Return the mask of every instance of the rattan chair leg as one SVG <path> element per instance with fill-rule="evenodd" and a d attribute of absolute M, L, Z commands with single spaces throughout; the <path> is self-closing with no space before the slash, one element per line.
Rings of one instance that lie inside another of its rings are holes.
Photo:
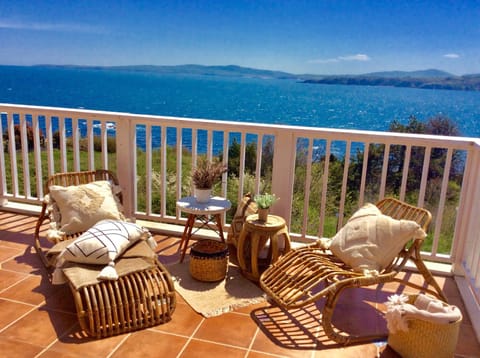
<path fill-rule="evenodd" d="M 427 285 L 433 287 L 435 291 L 429 290 L 429 292 L 445 302 L 448 303 L 447 298 L 430 271 L 426 266 L 422 259 L 417 259 L 417 255 L 421 255 L 417 251 L 415 254 L 416 257 L 412 257 L 411 259 L 415 264 L 417 268 L 422 275 Z"/>
<path fill-rule="evenodd" d="M 51 261 L 47 259 L 44 249 L 42 249 L 42 245 L 40 241 L 40 230 L 44 222 L 49 219 L 47 215 L 46 204 L 43 204 L 42 207 L 40 215 L 37 221 L 34 233 L 34 247 L 41 260 L 43 264 L 46 268 L 50 268 L 54 266 L 52 261 L 51 263 Z"/>
<path fill-rule="evenodd" d="M 337 302 L 340 296 L 343 291 L 344 287 L 331 294 L 326 296 L 326 300 L 325 305 L 322 311 L 322 325 L 325 333 L 328 338 L 340 344 L 347 345 L 355 343 L 371 342 L 377 340 L 382 339 L 386 339 L 388 333 L 382 334 L 378 334 L 362 335 L 364 336 L 350 334 L 346 332 L 336 331 L 332 323 L 332 320 Z"/>

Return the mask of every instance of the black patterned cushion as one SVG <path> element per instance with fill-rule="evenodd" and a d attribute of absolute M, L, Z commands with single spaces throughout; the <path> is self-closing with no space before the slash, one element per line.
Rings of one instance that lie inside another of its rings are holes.
<path fill-rule="evenodd" d="M 67 282 L 62 270 L 63 265 L 67 261 L 76 263 L 89 264 L 105 265 L 97 276 L 98 280 L 115 280 L 119 278 L 115 267 L 115 260 L 120 256 L 131 246 L 136 242 L 140 240 L 146 240 L 152 250 L 156 246 L 156 242 L 151 236 L 148 230 L 141 227 L 133 223 L 114 220 L 103 220 L 100 221 L 64 248 L 57 258 L 56 268 L 53 274 L 52 282 L 55 284 L 61 284 Z"/>
<path fill-rule="evenodd" d="M 102 220 L 93 226 L 66 247 L 59 257 L 66 261 L 82 263 L 99 264 L 108 264 L 113 261 L 127 249 L 131 245 L 141 239 L 147 239 L 150 235 L 146 230 L 136 224 L 122 221 L 112 220 Z"/>

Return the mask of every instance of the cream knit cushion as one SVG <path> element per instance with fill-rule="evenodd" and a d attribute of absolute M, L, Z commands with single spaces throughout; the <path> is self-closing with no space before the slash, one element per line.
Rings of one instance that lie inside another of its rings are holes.
<path fill-rule="evenodd" d="M 364 272 L 375 271 L 379 272 L 390 264 L 407 242 L 413 238 L 426 238 L 426 233 L 416 222 L 408 220 L 397 220 L 382 214 L 380 210 L 373 204 L 367 204 L 361 208 L 351 217 L 343 228 L 334 236 L 330 245 L 330 249 L 333 254 L 352 267 L 355 271 Z"/>
<path fill-rule="evenodd" d="M 124 220 L 121 204 L 115 198 L 112 191 L 112 184 L 108 181 L 96 181 L 91 183 L 74 186 L 63 187 L 54 185 L 49 187 L 50 196 L 58 207 L 60 215 L 60 226 L 55 229 L 68 235 L 85 231 L 101 220 L 105 219 Z"/>

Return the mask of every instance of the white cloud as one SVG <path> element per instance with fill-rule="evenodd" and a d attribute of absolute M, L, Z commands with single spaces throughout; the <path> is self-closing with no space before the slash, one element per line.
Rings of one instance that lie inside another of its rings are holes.
<path fill-rule="evenodd" d="M 63 31 L 72 32 L 95 33 L 102 33 L 106 31 L 100 27 L 81 24 L 69 23 L 46 23 L 24 22 L 16 22 L 5 20 L 0 19 L 0 28 L 6 29 L 21 30 L 48 31 Z"/>
<path fill-rule="evenodd" d="M 455 53 L 449 53 L 444 55 L 443 56 L 443 57 L 451 59 L 456 59 L 460 57 L 461 56 Z"/>
<path fill-rule="evenodd" d="M 364 54 L 354 54 L 356 55 L 339 56 L 335 58 L 323 59 L 319 59 L 309 60 L 308 63 L 326 64 L 327 63 L 336 63 L 342 61 L 370 61 L 371 59 L 368 55 Z"/>
<path fill-rule="evenodd" d="M 364 54 L 355 54 L 357 55 L 341 56 L 339 58 L 340 60 L 347 61 L 369 61 L 370 59 L 370 57 L 368 55 Z"/>
<path fill-rule="evenodd" d="M 321 63 L 319 64 L 328 63 L 332 63 L 339 62 L 339 59 L 337 58 L 332 58 L 330 59 L 319 59 L 309 60 L 308 63 Z"/>

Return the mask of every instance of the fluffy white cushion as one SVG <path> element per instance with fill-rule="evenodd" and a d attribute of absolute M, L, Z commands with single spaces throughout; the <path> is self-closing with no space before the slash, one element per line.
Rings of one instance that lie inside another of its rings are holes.
<path fill-rule="evenodd" d="M 85 231 L 101 220 L 105 219 L 124 220 L 120 203 L 116 199 L 112 191 L 112 184 L 108 181 L 96 181 L 91 183 L 74 186 L 49 186 L 50 196 L 58 207 L 60 219 L 60 225 L 57 229 L 67 235 Z"/>
<path fill-rule="evenodd" d="M 373 204 L 367 204 L 361 208 L 351 217 L 343 228 L 334 236 L 330 245 L 330 250 L 345 263 L 349 265 L 356 271 L 370 273 L 374 271 L 378 272 L 388 266 L 408 241 L 413 238 L 426 238 L 426 233 L 416 222 L 408 220 L 395 220 L 389 216 L 383 215 L 379 209 Z"/>
<path fill-rule="evenodd" d="M 453 323 L 462 319 L 462 314 L 459 308 L 424 294 L 419 294 L 414 301 L 407 296 L 403 294 L 401 295 L 393 295 L 388 297 L 388 302 L 386 302 L 387 310 L 385 317 L 387 321 L 387 327 L 390 333 L 396 333 L 400 331 L 409 331 L 409 320 L 419 320 L 434 323 L 432 324 L 444 325 Z"/>
<path fill-rule="evenodd" d="M 86 231 L 66 247 L 59 255 L 57 261 L 57 274 L 54 273 L 54 283 L 62 283 L 58 270 L 63 265 L 65 261 L 90 264 L 107 265 L 98 276 L 99 279 L 117 279 L 118 277 L 114 268 L 114 260 L 120 256 L 125 250 L 139 240 L 146 240 L 153 249 L 156 245 L 148 230 L 141 227 L 133 223 L 114 220 L 102 220 Z"/>

